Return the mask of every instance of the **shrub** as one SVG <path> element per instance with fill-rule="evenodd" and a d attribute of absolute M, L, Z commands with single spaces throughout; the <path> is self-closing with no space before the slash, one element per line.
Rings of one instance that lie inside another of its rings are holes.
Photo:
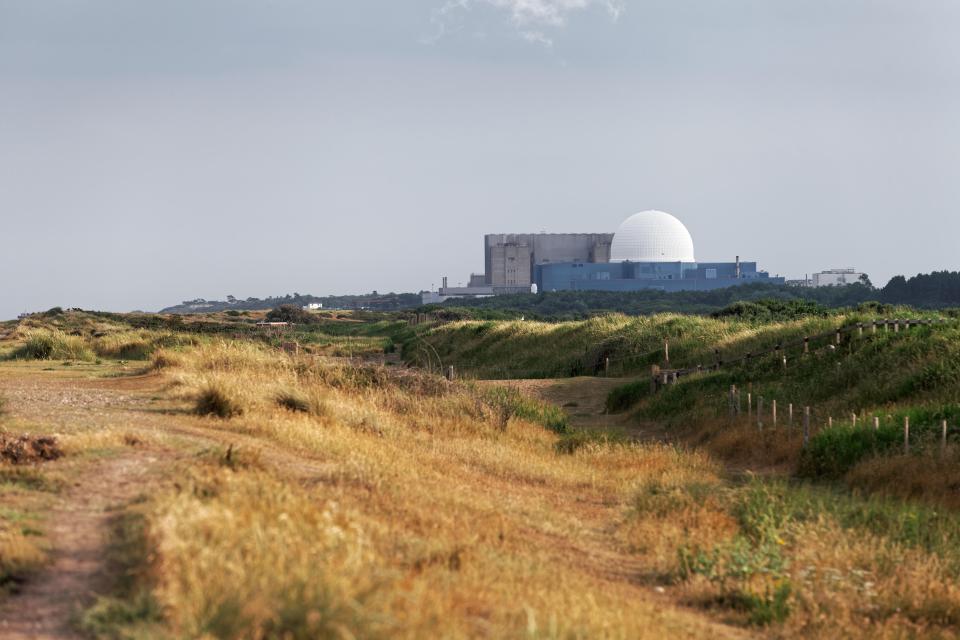
<path fill-rule="evenodd" d="M 896 427 L 885 426 L 875 432 L 872 428 L 858 428 L 847 425 L 836 425 L 817 434 L 811 439 L 808 447 L 801 452 L 798 470 L 799 475 L 811 478 L 839 478 L 867 456 L 885 453 L 903 445 L 903 431 Z"/>
<path fill-rule="evenodd" d="M 314 324 L 317 320 L 316 316 L 296 305 L 281 305 L 266 314 L 266 320 L 273 322 L 287 322 L 299 324 Z"/>

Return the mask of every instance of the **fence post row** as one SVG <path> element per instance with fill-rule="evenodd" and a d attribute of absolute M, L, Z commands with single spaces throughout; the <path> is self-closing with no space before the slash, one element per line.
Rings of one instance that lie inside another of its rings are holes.
<path fill-rule="evenodd" d="M 884 327 L 884 332 L 888 332 L 892 323 L 894 333 L 898 333 L 900 329 L 900 323 L 903 322 L 905 331 L 910 329 L 911 325 L 929 325 L 939 323 L 946 323 L 948 319 L 940 318 L 935 320 L 913 319 L 896 319 L 873 320 L 870 324 L 871 334 L 876 334 L 878 322 Z M 674 371 L 670 374 L 664 373 L 661 384 L 666 385 L 672 382 L 676 383 L 680 376 L 695 372 L 701 373 L 705 370 L 720 370 L 724 362 L 721 355 L 720 348 L 714 348 L 715 364 L 705 366 L 701 363 L 694 368 Z M 762 356 L 773 352 L 786 370 L 788 363 L 788 358 L 782 342 L 774 345 L 773 349 L 756 354 L 748 351 L 742 358 L 732 361 L 735 363 L 742 360 L 749 364 L 755 355 Z M 858 338 L 863 338 L 864 323 L 862 321 L 855 324 L 837 328 L 833 331 L 834 340 L 830 348 L 836 348 L 842 344 L 842 333 L 856 326 Z M 804 336 L 802 340 L 803 348 L 803 354 L 810 354 L 810 338 L 822 338 L 831 335 L 827 333 L 814 336 Z M 665 366 L 669 368 L 669 338 L 664 338 L 664 356 Z M 610 366 L 610 358 L 606 357 L 604 361 L 604 374 L 609 376 Z M 652 388 L 656 391 L 657 383 L 657 373 L 655 370 Z M 417 314 L 415 322 L 421 322 L 421 314 Z M 748 415 L 752 406 L 748 395 Z M 424 313 L 423 321 L 429 321 L 428 317 Z M 626 357 L 621 360 L 630 358 Z"/>

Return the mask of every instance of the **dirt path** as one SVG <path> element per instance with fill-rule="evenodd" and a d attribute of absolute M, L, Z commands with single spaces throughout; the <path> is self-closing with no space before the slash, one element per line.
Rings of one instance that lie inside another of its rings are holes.
<path fill-rule="evenodd" d="M 158 458 L 149 452 L 132 450 L 117 458 L 100 460 L 72 479 L 73 485 L 59 497 L 55 506 L 47 515 L 47 532 L 53 552 L 51 562 L 42 571 L 27 582 L 23 589 L 0 607 L 0 635 L 9 640 L 77 638 L 70 625 L 71 616 L 109 587 L 109 578 L 104 569 L 104 551 L 107 540 L 110 509 L 127 503 L 140 492 L 147 476 Z"/>
<path fill-rule="evenodd" d="M 164 467 L 188 454 L 186 449 L 216 446 L 255 449 L 263 462 L 290 477 L 320 479 L 335 472 L 335 465 L 305 458 L 253 436 L 217 428 L 215 422 L 177 413 L 163 406 L 158 395 L 160 380 L 155 376 L 108 379 L 89 379 L 31 373 L 17 376 L 0 376 L 0 391 L 9 401 L 9 411 L 16 427 L 71 434 L 93 433 L 111 429 L 142 436 L 147 445 L 122 449 L 121 454 L 81 461 L 65 459 L 70 469 L 62 469 L 60 462 L 47 464 L 46 469 L 68 471 L 69 487 L 57 496 L 51 508 L 44 512 L 43 528 L 51 550 L 50 561 L 42 571 L 30 577 L 19 591 L 0 603 L 0 638 L 15 640 L 42 640 L 56 638 L 81 638 L 70 624 L 76 613 L 108 591 L 112 580 L 105 567 L 105 551 L 109 541 L 111 510 L 123 506 L 156 483 Z M 152 435 L 175 436 L 189 445 L 175 449 L 150 443 Z"/>

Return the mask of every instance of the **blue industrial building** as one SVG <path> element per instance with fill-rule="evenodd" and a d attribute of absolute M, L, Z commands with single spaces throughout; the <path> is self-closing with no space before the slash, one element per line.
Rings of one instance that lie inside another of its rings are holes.
<path fill-rule="evenodd" d="M 539 291 L 583 290 L 628 291 L 651 289 L 670 291 L 716 289 L 757 282 L 781 284 L 785 281 L 783 277 L 770 277 L 767 272 L 757 270 L 757 262 L 725 262 L 703 263 L 668 262 L 624 262 L 601 263 L 575 262 L 537 265 L 535 269 L 535 281 Z"/>
<path fill-rule="evenodd" d="M 649 289 L 668 291 L 716 289 L 756 282 L 783 283 L 784 278 L 770 277 L 767 272 L 758 270 L 756 262 L 740 262 L 739 257 L 733 262 L 696 262 L 692 238 L 684 225 L 672 215 L 659 211 L 645 211 L 629 217 L 615 233 L 611 243 L 608 261 L 586 261 L 544 262 L 533 265 L 533 280 L 539 291 L 582 290 L 626 291 Z"/>

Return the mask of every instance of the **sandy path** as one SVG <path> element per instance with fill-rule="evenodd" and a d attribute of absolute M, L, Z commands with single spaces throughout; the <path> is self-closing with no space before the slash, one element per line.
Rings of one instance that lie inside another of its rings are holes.
<path fill-rule="evenodd" d="M 104 569 L 104 550 L 107 540 L 111 508 L 121 506 L 136 496 L 145 484 L 146 476 L 159 458 L 147 452 L 132 450 L 118 458 L 99 460 L 73 480 L 73 486 L 57 499 L 57 503 L 47 515 L 49 525 L 45 528 L 53 550 L 51 561 L 40 573 L 30 579 L 21 591 L 9 599 L 0 609 L 0 637 L 15 640 L 80 637 L 70 627 L 71 616 L 92 601 L 109 587 L 109 578 Z"/>

